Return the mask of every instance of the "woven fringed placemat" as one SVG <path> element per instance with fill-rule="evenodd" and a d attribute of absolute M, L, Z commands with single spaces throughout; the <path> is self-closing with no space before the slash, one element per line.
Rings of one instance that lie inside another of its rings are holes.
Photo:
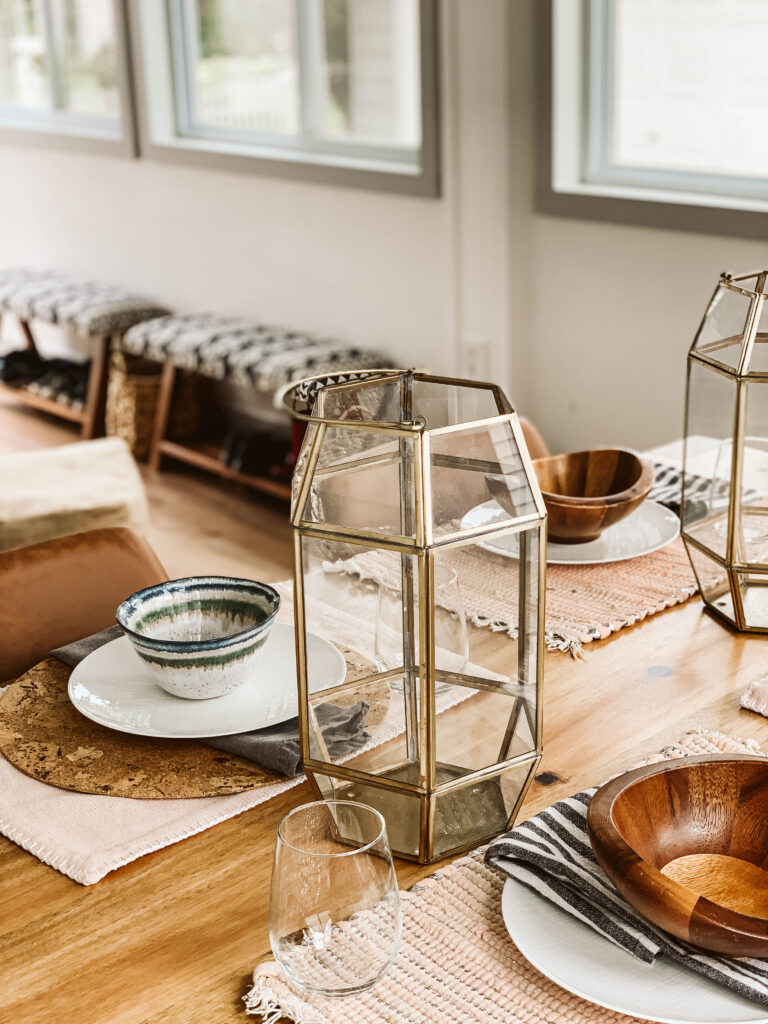
<path fill-rule="evenodd" d="M 0 752 L 14 766 L 28 776 L 57 787 L 82 793 L 142 799 L 179 799 L 233 794 L 265 788 L 283 780 L 283 776 L 239 757 L 194 741 L 145 738 L 113 731 L 87 719 L 74 708 L 67 695 L 67 685 L 71 669 L 55 659 L 45 659 L 0 693 Z M 387 683 L 377 682 L 333 696 L 336 704 L 348 706 L 364 699 L 370 707 L 366 720 L 366 731 L 374 735 L 386 716 L 390 691 Z M 349 679 L 360 678 L 374 671 L 371 663 L 349 648 L 340 648 L 347 661 Z"/>
<path fill-rule="evenodd" d="M 546 640 L 548 648 L 578 655 L 583 645 L 605 637 L 665 609 L 684 602 L 697 593 L 697 586 L 682 540 L 678 540 L 653 553 L 624 561 L 595 565 L 547 565 L 546 590 Z M 440 563 L 456 569 L 466 613 L 474 625 L 506 633 L 514 639 L 517 635 L 517 596 L 516 573 L 510 572 L 510 560 L 500 555 L 478 554 L 468 547 L 445 550 Z M 385 578 L 395 565 L 385 551 L 371 551 L 326 567 L 330 571 L 347 573 L 375 581 Z"/>
<path fill-rule="evenodd" d="M 252 990 L 244 997 L 248 1013 L 270 1024 L 286 1018 L 299 1024 L 485 1024 L 492 1021 L 513 1021 L 519 1024 L 626 1024 L 637 1019 L 595 1006 L 557 986 L 531 966 L 518 951 L 504 927 L 500 902 L 506 876 L 485 865 L 482 851 L 474 851 L 402 894 L 402 945 L 394 966 L 372 990 L 340 1000 L 306 996 L 292 987 L 274 961 L 257 966 Z M 719 734 L 689 733 L 679 743 L 648 759 L 654 761 L 705 753 L 756 753 L 756 744 Z"/>

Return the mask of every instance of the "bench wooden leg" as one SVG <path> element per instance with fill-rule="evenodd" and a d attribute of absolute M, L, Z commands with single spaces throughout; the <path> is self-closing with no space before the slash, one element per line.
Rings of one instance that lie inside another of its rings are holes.
<path fill-rule="evenodd" d="M 103 435 L 108 375 L 108 371 L 111 337 L 106 336 L 99 339 L 92 359 L 84 411 L 84 416 L 81 434 L 83 439 L 89 439 Z"/>
<path fill-rule="evenodd" d="M 22 317 L 18 317 L 18 321 L 26 342 L 26 348 L 39 356 L 37 346 L 28 321 Z"/>
<path fill-rule="evenodd" d="M 149 468 L 154 471 L 158 471 L 161 465 L 162 455 L 161 445 L 166 433 L 172 404 L 176 373 L 176 368 L 168 364 L 164 364 L 162 372 L 148 461 Z"/>

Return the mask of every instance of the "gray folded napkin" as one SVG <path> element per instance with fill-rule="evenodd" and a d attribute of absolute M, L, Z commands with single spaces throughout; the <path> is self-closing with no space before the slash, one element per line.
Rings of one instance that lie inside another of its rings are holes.
<path fill-rule="evenodd" d="M 591 847 L 587 829 L 587 808 L 597 789 L 593 788 L 558 802 L 490 843 L 485 852 L 485 862 L 520 882 L 643 962 L 652 963 L 658 956 L 664 956 L 751 1000 L 768 1006 L 768 959 L 754 958 L 731 959 L 701 950 L 663 931 L 638 913 L 618 892 L 598 864 Z"/>
<path fill-rule="evenodd" d="M 302 767 L 298 723 L 298 719 L 294 718 L 266 728 L 227 736 L 208 738 L 202 741 L 210 746 L 253 762 L 263 767 L 287 776 L 300 774 Z M 316 709 L 317 720 L 329 755 L 336 761 L 358 750 L 370 739 L 370 734 L 364 729 L 366 717 L 370 707 L 364 700 L 350 707 L 341 707 L 330 703 L 319 705 Z M 71 667 L 78 665 L 85 657 L 105 644 L 124 635 L 120 626 L 112 626 L 98 633 L 50 651 L 50 656 Z"/>
<path fill-rule="evenodd" d="M 123 631 L 119 625 L 114 625 L 95 634 L 50 651 L 49 655 L 54 658 L 73 668 L 89 655 L 105 644 L 124 636 Z"/>

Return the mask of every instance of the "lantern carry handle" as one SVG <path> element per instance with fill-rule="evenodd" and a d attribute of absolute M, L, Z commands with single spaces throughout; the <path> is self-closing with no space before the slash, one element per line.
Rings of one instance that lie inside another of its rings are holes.
<path fill-rule="evenodd" d="M 313 413 L 317 395 L 326 388 L 345 387 L 357 383 L 371 383 L 382 380 L 399 378 L 402 374 L 413 371 L 390 368 L 347 371 L 339 370 L 290 382 L 275 394 L 274 406 L 288 413 L 292 418 L 308 422 L 321 423 L 327 426 L 350 426 L 350 416 L 356 410 L 361 411 L 361 407 L 353 406 L 339 419 L 323 417 Z M 426 421 L 420 416 L 411 421 L 378 421 L 371 419 L 355 420 L 355 426 L 360 429 L 373 429 L 377 431 L 396 431 L 400 433 L 422 433 L 426 426 Z"/>

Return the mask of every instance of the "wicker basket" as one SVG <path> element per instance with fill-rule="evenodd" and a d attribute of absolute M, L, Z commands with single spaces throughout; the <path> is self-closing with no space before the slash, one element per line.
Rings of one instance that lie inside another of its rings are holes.
<path fill-rule="evenodd" d="M 161 377 L 161 366 L 115 350 L 110 357 L 106 405 L 106 434 L 120 437 L 127 443 L 135 458 L 141 460 L 146 459 L 149 450 Z"/>

